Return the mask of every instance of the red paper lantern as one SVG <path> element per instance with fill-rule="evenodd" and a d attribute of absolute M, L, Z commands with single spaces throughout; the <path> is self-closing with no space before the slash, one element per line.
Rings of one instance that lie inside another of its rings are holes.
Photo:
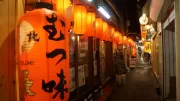
<path fill-rule="evenodd" d="M 127 43 L 130 47 L 132 44 L 132 39 L 128 37 L 127 40 L 128 43 Z"/>
<path fill-rule="evenodd" d="M 94 33 L 95 28 L 94 28 L 93 24 L 95 20 L 95 14 L 92 12 L 88 12 L 87 15 L 87 28 L 86 32 L 89 37 L 94 37 L 95 35 L 95 31 Z"/>
<path fill-rule="evenodd" d="M 136 47 L 136 42 L 133 41 L 132 43 L 132 47 Z"/>
<path fill-rule="evenodd" d="M 86 8 L 82 5 L 79 4 L 75 6 L 74 9 L 74 30 L 75 34 L 81 35 L 85 34 L 86 30 L 86 23 L 87 23 L 86 19 L 87 13 Z"/>
<path fill-rule="evenodd" d="M 114 34 L 115 32 L 115 30 L 112 26 L 110 33 L 110 41 L 113 41 Z"/>
<path fill-rule="evenodd" d="M 108 41 L 112 41 L 112 37 L 115 31 L 113 27 L 109 26 L 108 27 L 107 31 L 108 29 L 106 36 L 105 40 L 106 39 Z"/>
<path fill-rule="evenodd" d="M 103 34 L 101 35 L 101 39 L 104 40 L 106 40 L 107 31 L 108 27 L 108 24 L 105 22 L 103 22 Z"/>
<path fill-rule="evenodd" d="M 30 11 L 20 18 L 18 26 L 18 39 L 17 37 L 18 45 L 18 61 L 19 61 L 18 65 L 23 75 L 24 81 L 25 91 L 24 93 L 25 101 L 67 101 L 69 97 L 68 86 L 69 88 L 69 39 L 68 26 L 70 26 L 70 22 L 67 21 L 63 16 L 56 12 L 46 9 L 38 9 L 36 10 Z"/>
<path fill-rule="evenodd" d="M 134 46 L 132 49 L 132 56 L 136 56 L 136 48 Z"/>
<path fill-rule="evenodd" d="M 127 37 L 125 36 L 123 36 L 123 44 L 126 45 L 128 44 L 127 39 Z"/>
<path fill-rule="evenodd" d="M 105 35 L 105 39 L 106 41 L 110 41 L 110 36 L 111 30 L 111 26 L 108 25 L 107 29 L 105 30 L 107 30 Z"/>
<path fill-rule="evenodd" d="M 113 40 L 118 44 L 119 42 L 119 32 L 117 30 L 114 34 Z"/>
<path fill-rule="evenodd" d="M 66 9 L 71 5 L 71 1 L 69 0 L 56 0 L 56 8 L 59 13 L 60 11 L 60 14 L 65 15 Z"/>
<path fill-rule="evenodd" d="M 95 36 L 96 38 L 100 38 L 102 34 L 103 30 L 102 32 L 103 28 L 103 20 L 100 18 L 96 18 L 95 23 Z"/>
<path fill-rule="evenodd" d="M 131 47 L 135 47 L 136 44 L 135 43 L 131 38 Z"/>

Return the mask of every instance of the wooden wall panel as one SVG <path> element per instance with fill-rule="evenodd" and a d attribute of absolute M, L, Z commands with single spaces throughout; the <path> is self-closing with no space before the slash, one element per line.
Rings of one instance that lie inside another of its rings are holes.
<path fill-rule="evenodd" d="M 15 80 L 15 25 L 16 21 L 15 8 L 15 0 L 2 0 L 0 4 L 0 32 L 1 30 L 0 39 L 0 92 L 1 98 L 0 96 L 0 101 L 16 101 L 16 96 L 15 89 L 16 91 Z"/>
<path fill-rule="evenodd" d="M 3 101 L 9 101 L 9 96 L 8 81 L 8 54 L 7 56 L 8 43 L 7 39 L 8 35 L 8 11 L 7 13 L 8 9 L 8 0 L 4 0 L 6 1 L 1 1 L 0 8 L 0 32 L 1 30 L 0 39 L 0 95 L 3 97 L 0 97 L 0 100 Z"/>

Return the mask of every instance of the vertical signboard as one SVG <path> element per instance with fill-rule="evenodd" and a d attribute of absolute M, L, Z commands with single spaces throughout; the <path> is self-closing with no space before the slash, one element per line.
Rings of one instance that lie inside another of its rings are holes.
<path fill-rule="evenodd" d="M 146 39 L 147 32 L 146 25 L 140 25 L 141 29 L 141 33 L 142 41 L 145 41 Z"/>

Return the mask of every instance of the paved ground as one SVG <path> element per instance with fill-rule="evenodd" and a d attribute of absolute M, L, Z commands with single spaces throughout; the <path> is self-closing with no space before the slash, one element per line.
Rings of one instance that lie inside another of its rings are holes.
<path fill-rule="evenodd" d="M 134 69 L 130 70 L 130 72 L 127 77 L 127 81 L 125 85 L 123 86 L 117 87 L 115 91 L 110 98 L 109 101 L 160 101 L 160 99 L 156 91 L 156 80 L 154 75 L 150 69 L 147 68 L 149 67 L 137 67 Z"/>

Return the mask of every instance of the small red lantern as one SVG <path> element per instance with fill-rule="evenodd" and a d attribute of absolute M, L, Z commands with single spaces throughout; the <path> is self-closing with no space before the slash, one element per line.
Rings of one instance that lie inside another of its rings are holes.
<path fill-rule="evenodd" d="M 136 47 L 136 42 L 133 41 L 132 46 L 135 47 Z"/>
<path fill-rule="evenodd" d="M 108 25 L 106 33 L 105 38 L 106 41 L 110 41 L 110 36 L 111 30 L 111 26 Z"/>
<path fill-rule="evenodd" d="M 127 43 L 130 47 L 131 45 L 132 39 L 128 37 L 127 40 L 128 43 Z"/>
<path fill-rule="evenodd" d="M 100 38 L 103 31 L 102 32 L 103 28 L 103 20 L 100 18 L 96 18 L 95 23 L 95 36 L 96 38 Z"/>
<path fill-rule="evenodd" d="M 116 43 L 119 43 L 119 32 L 117 30 L 114 34 L 114 37 L 113 38 Z"/>
<path fill-rule="evenodd" d="M 103 34 L 101 38 L 102 40 L 106 40 L 107 33 L 108 25 L 106 22 L 103 22 Z"/>
<path fill-rule="evenodd" d="M 128 41 L 127 43 L 127 36 L 123 36 L 123 44 L 126 45 L 127 45 Z"/>
<path fill-rule="evenodd" d="M 112 37 L 115 31 L 113 27 L 109 26 L 108 27 L 108 31 L 106 37 L 107 42 L 108 41 L 112 41 Z"/>
<path fill-rule="evenodd" d="M 86 8 L 82 5 L 79 4 L 75 6 L 74 9 L 74 33 L 80 35 L 81 35 L 85 34 L 86 30 L 86 23 L 87 23 L 86 19 L 87 13 Z"/>
<path fill-rule="evenodd" d="M 132 56 L 136 56 L 136 48 L 134 46 L 132 49 Z"/>
<path fill-rule="evenodd" d="M 66 9 L 70 6 L 71 2 L 70 0 L 56 0 L 56 6 L 57 12 L 60 12 L 60 14 L 65 15 Z"/>
<path fill-rule="evenodd" d="M 92 12 L 88 12 L 87 15 L 87 28 L 86 32 L 89 37 L 94 37 L 95 35 L 94 29 L 95 31 L 93 24 L 95 20 L 95 14 Z"/>
<path fill-rule="evenodd" d="M 113 41 L 113 37 L 115 32 L 115 30 L 112 26 L 110 33 L 110 41 Z"/>

